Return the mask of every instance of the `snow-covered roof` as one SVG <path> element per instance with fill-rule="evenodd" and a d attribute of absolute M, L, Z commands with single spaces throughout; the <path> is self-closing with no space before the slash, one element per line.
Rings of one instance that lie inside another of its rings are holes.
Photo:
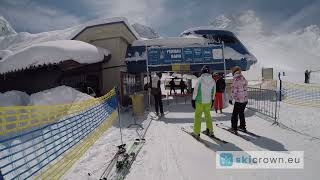
<path fill-rule="evenodd" d="M 87 23 L 77 26 L 78 27 L 77 30 L 72 33 L 67 39 L 73 39 L 80 33 L 84 30 L 91 27 L 96 26 L 110 24 L 119 23 L 123 22 L 138 40 L 140 37 L 139 35 L 133 27 L 129 24 L 128 20 L 124 17 L 112 17 L 114 18 L 100 19 L 99 19 L 87 22 Z"/>
<path fill-rule="evenodd" d="M 60 40 L 56 41 L 51 41 L 32 45 L 28 47 L 13 53 L 13 54 L 6 57 L 0 62 L 0 74 L 23 69 L 33 66 L 58 63 L 67 60 L 72 60 L 76 61 L 80 63 L 95 63 L 104 60 L 105 56 L 107 56 L 111 53 L 108 50 L 94 46 L 90 44 L 81 41 L 71 40 Z"/>
<path fill-rule="evenodd" d="M 142 40 L 137 40 L 133 42 L 132 46 L 158 46 L 175 47 L 191 46 L 196 45 L 204 45 L 206 41 L 205 40 L 204 38 L 200 37 L 193 37 L 190 36 L 186 37 L 177 37 L 161 38 Z"/>
<path fill-rule="evenodd" d="M 57 30 L 48 32 L 44 32 L 36 34 L 32 34 L 25 32 L 21 32 L 17 34 L 14 34 L 6 36 L 1 36 L 0 39 L 0 49 L 6 49 L 14 52 L 38 43 L 51 41 L 62 40 L 70 40 L 72 39 L 81 32 L 87 28 L 94 26 L 109 24 L 118 23 L 123 22 L 129 29 L 137 38 L 137 39 L 141 39 L 139 35 L 135 30 L 128 22 L 126 18 L 122 17 L 116 17 L 112 18 L 109 18 L 101 19 L 90 21 L 86 23 L 75 26 L 62 30 Z"/>

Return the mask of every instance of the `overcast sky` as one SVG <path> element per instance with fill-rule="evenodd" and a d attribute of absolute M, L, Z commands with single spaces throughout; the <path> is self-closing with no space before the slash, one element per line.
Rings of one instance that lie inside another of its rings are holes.
<path fill-rule="evenodd" d="M 0 0 L 0 14 L 6 18 L 17 32 L 28 31 L 26 32 L 35 33 L 52 30 L 63 29 L 81 23 L 98 18 L 104 18 L 118 16 L 123 16 L 128 18 L 131 23 L 137 22 L 148 25 L 152 27 L 163 36 L 175 36 L 187 28 L 195 26 L 207 25 L 210 20 L 221 14 L 227 14 L 250 10 L 255 11 L 257 16 L 260 17 L 267 27 L 279 31 L 291 31 L 294 29 L 301 28 L 313 24 L 320 25 L 320 0 L 219 0 L 138 0 Z"/>

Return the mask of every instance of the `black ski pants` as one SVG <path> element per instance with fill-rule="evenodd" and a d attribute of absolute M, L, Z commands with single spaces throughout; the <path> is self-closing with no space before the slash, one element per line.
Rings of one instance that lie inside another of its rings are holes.
<path fill-rule="evenodd" d="M 161 94 L 156 94 L 158 95 L 154 95 L 155 102 L 155 106 L 156 114 L 159 114 L 159 106 L 160 108 L 160 113 L 163 114 L 163 106 Z"/>
<path fill-rule="evenodd" d="M 236 130 L 237 130 L 238 120 L 238 115 L 240 119 L 240 127 L 245 128 L 246 126 L 245 117 L 244 113 L 247 103 L 247 102 L 242 103 L 238 102 L 235 102 L 233 111 L 231 119 L 231 124 L 233 129 Z"/>

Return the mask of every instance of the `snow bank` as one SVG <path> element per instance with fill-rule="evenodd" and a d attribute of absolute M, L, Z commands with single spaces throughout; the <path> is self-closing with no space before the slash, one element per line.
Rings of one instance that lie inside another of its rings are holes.
<path fill-rule="evenodd" d="M 69 40 L 59 40 L 57 41 L 53 41 L 36 44 L 16 52 L 13 54 L 4 58 L 0 64 L 0 73 L 4 73 L 16 70 L 27 68 L 31 66 L 34 66 L 46 64 L 52 64 L 61 62 L 65 60 L 72 60 L 76 61 L 80 63 L 94 63 L 102 61 L 104 57 L 110 54 L 108 50 L 97 47 L 87 43 L 81 41 Z"/>
<path fill-rule="evenodd" d="M 0 94 L 0 107 L 3 106 L 24 106 L 28 105 L 29 101 L 29 95 L 24 92 L 18 91 L 7 91 L 9 92 L 1 93 Z"/>
<path fill-rule="evenodd" d="M 77 90 L 67 86 L 60 86 L 55 88 L 54 88 L 33 94 L 29 96 L 29 95 L 23 92 L 19 91 L 9 91 L 4 93 L 0 93 L 0 107 L 3 106 L 24 106 L 43 105 L 47 105 L 64 104 L 77 102 L 89 99 L 90 99 L 94 98 L 90 96 Z"/>
<path fill-rule="evenodd" d="M 41 92 L 35 93 L 30 96 L 29 105 L 33 106 L 36 105 L 47 105 L 64 104 L 77 102 L 89 99 L 90 99 L 94 98 L 90 96 L 67 86 L 61 86 L 47 90 Z"/>

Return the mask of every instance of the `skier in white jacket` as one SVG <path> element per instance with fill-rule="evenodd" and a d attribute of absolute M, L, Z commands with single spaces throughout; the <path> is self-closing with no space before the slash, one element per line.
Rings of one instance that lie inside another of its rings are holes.
<path fill-rule="evenodd" d="M 193 108 L 195 108 L 194 128 L 193 131 L 194 136 L 198 137 L 200 136 L 201 124 L 201 120 L 203 111 L 205 115 L 206 127 L 207 128 L 206 133 L 211 136 L 213 133 L 212 118 L 210 112 L 214 102 L 216 87 L 215 81 L 213 80 L 209 67 L 205 65 L 201 70 L 202 74 L 198 79 L 193 92 L 192 103 Z"/>

